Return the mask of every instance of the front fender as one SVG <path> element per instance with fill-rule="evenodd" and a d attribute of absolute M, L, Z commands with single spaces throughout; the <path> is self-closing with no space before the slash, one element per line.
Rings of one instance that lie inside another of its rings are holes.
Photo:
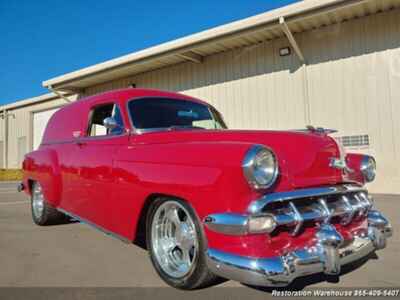
<path fill-rule="evenodd" d="M 357 183 L 361 185 L 362 185 L 366 184 L 365 179 L 361 171 L 361 165 L 363 158 L 364 160 L 365 155 L 361 154 L 352 153 L 348 153 L 347 155 L 346 153 L 346 163 L 349 168 L 351 171 L 347 174 L 346 174 L 348 182 L 349 181 L 355 182 Z"/>
<path fill-rule="evenodd" d="M 151 194 L 158 194 L 169 195 L 184 199 L 194 208 L 200 219 L 212 213 L 229 211 L 244 212 L 249 202 L 258 196 L 249 186 L 243 176 L 241 164 L 245 153 L 251 145 L 247 143 L 197 143 L 142 145 L 120 149 L 114 167 L 115 175 L 118 185 L 116 189 L 116 199 L 124 199 L 124 211 L 118 217 L 124 220 L 132 220 L 132 212 L 137 220 L 146 200 Z M 136 223 L 120 233 L 125 236 L 132 232 L 136 232 Z"/>

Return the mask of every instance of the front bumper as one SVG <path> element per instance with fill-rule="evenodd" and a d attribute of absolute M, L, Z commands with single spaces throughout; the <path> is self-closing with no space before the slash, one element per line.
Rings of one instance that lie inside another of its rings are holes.
<path fill-rule="evenodd" d="M 392 229 L 388 221 L 377 211 L 370 211 L 368 214 L 368 229 L 355 235 L 351 243 L 342 248 L 343 241 L 343 237 L 336 231 L 335 227 L 329 224 L 321 224 L 316 236 L 315 240 L 311 246 L 293 251 L 280 256 L 265 258 L 253 258 L 241 256 L 224 252 L 214 249 L 208 249 L 207 254 L 207 263 L 209 268 L 216 274 L 222 277 L 257 286 L 285 286 L 289 284 L 297 277 L 324 272 L 331 275 L 340 273 L 341 266 L 348 264 L 365 257 L 372 252 L 386 247 L 386 239 L 392 235 Z"/>

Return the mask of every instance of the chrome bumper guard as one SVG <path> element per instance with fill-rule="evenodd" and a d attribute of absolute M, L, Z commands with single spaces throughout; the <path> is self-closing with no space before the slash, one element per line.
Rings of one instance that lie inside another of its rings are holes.
<path fill-rule="evenodd" d="M 322 223 L 317 231 L 313 245 L 303 249 L 299 249 L 281 256 L 266 258 L 253 258 L 235 255 L 214 249 L 208 249 L 207 254 L 207 263 L 210 269 L 217 275 L 251 285 L 262 286 L 285 286 L 291 283 L 295 278 L 307 275 L 323 272 L 330 275 L 339 274 L 342 266 L 365 257 L 370 253 L 376 250 L 385 248 L 387 238 L 392 235 L 392 229 L 385 217 L 377 211 L 370 211 L 367 216 L 368 220 L 368 231 L 364 231 L 357 234 L 349 245 L 342 247 L 343 243 L 343 238 L 339 232 L 330 224 L 326 223 Z"/>

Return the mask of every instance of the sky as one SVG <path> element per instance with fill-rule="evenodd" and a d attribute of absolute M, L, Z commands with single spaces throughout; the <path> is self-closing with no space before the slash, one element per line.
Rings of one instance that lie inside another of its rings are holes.
<path fill-rule="evenodd" d="M 184 36 L 254 15 L 295 2 L 297 0 L 234 0 L 168 1 L 80 0 L 28 0 L 11 1 L 7 0 L 0 0 L 0 105 L 44 94 L 49 92 L 41 86 L 42 81 L 101 62 Z"/>

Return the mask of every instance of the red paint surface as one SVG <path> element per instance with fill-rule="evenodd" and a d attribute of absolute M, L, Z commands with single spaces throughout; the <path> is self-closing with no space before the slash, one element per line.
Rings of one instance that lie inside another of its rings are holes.
<path fill-rule="evenodd" d="M 135 134 L 130 122 L 126 108 L 127 101 L 135 98 L 157 96 L 203 102 L 183 95 L 152 90 L 126 89 L 97 95 L 68 105 L 53 115 L 46 129 L 42 144 L 38 150 L 27 155 L 23 165 L 24 171 L 24 182 L 27 186 L 30 180 L 36 180 L 41 183 L 47 200 L 56 207 L 67 211 L 133 241 L 136 235 L 138 220 L 145 203 L 154 195 L 161 194 L 182 198 L 192 206 L 201 220 L 210 213 L 232 212 L 245 213 L 248 204 L 262 195 L 249 187 L 242 173 L 241 164 L 245 153 L 253 144 L 263 144 L 274 150 L 279 161 L 280 175 L 276 184 L 267 193 L 351 182 L 364 183 L 358 168 L 362 156 L 348 155 L 347 164 L 356 171 L 350 175 L 343 174 L 341 170 L 330 167 L 329 162 L 332 157 L 340 157 L 339 149 L 333 139 L 327 136 L 314 133 L 281 131 L 214 130 L 175 131 Z M 310 243 L 313 239 L 315 228 L 310 228 L 295 238 L 284 232 L 276 236 L 258 235 L 235 237 L 218 234 L 205 230 L 210 247 L 249 256 L 266 257 Z M 120 106 L 125 124 L 131 133 L 116 137 L 86 137 L 90 109 L 97 104 L 114 102 Z M 354 226 L 365 226 L 365 222 L 338 229 L 350 238 Z"/>

